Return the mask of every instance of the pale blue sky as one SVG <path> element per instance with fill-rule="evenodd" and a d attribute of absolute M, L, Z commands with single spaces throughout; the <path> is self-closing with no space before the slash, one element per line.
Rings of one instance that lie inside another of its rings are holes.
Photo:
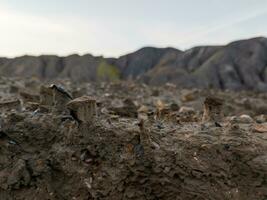
<path fill-rule="evenodd" d="M 91 53 L 95 55 L 114 56 L 118 56 L 138 49 L 145 46 L 151 46 L 162 47 L 171 46 L 184 50 L 197 45 L 205 45 L 224 44 L 234 40 L 260 36 L 267 36 L 267 27 L 266 23 L 267 15 L 267 0 L 42 0 L 0 0 L 0 56 L 7 56 L 11 57 L 26 54 L 31 54 L 35 55 L 44 54 L 54 54 L 65 55 L 73 53 L 83 54 L 87 53 Z"/>

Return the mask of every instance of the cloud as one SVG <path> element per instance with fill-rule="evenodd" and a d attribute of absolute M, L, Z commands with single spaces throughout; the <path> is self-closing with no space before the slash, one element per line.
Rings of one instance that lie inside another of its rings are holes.
<path fill-rule="evenodd" d="M 77 53 L 81 54 L 90 53 L 97 55 L 105 54 L 105 56 L 111 56 L 123 54 L 131 47 L 131 43 L 127 36 L 120 27 L 118 22 L 117 24 L 109 24 L 100 20 L 92 18 L 91 19 L 74 16 L 61 15 L 56 18 L 54 17 L 47 17 L 20 12 L 0 5 L 0 20 L 1 30 L 0 41 L 1 45 L 0 52 L 0 56 L 18 56 L 24 54 L 52 54 L 67 55 L 73 53 Z"/>
<path fill-rule="evenodd" d="M 235 14 L 224 16 L 219 19 L 214 23 L 199 24 L 198 26 L 193 27 L 189 25 L 186 29 L 180 29 L 180 27 L 174 23 L 170 24 L 161 24 L 158 26 L 147 27 L 143 29 L 143 34 L 144 36 L 150 44 L 157 44 L 161 46 L 174 46 L 183 50 L 184 50 L 196 45 L 202 45 L 223 44 L 227 43 L 233 40 L 240 39 L 248 37 L 252 37 L 267 34 L 267 27 L 266 29 L 263 23 L 260 30 L 257 26 L 257 23 L 249 24 L 245 24 L 249 21 L 254 20 L 258 20 L 262 17 L 267 14 L 267 8 L 263 7 L 262 9 L 258 9 L 253 12 Z"/>
<path fill-rule="evenodd" d="M 228 14 L 218 16 L 218 20 L 211 20 L 203 19 L 198 22 L 192 23 L 192 19 L 177 20 L 175 19 L 165 20 L 160 19 L 161 13 L 157 19 L 150 19 L 149 13 L 147 19 L 133 18 L 128 19 L 127 16 L 121 18 L 109 16 L 108 17 L 102 12 L 96 15 L 84 16 L 65 12 L 55 16 L 25 12 L 21 12 L 20 9 L 11 9 L 10 7 L 0 4 L 0 24 L 1 28 L 0 41 L 0 55 L 7 56 L 16 56 L 24 54 L 55 54 L 66 55 L 72 53 L 93 53 L 94 55 L 117 56 L 129 52 L 146 45 L 158 46 L 162 47 L 167 46 L 173 46 L 179 48 L 186 49 L 194 45 L 209 44 L 220 44 L 244 37 L 251 37 L 257 34 L 267 34 L 267 28 L 255 28 L 259 24 L 245 25 L 248 21 L 262 18 L 267 12 L 267 8 L 263 6 L 254 7 L 253 12 L 239 12 Z M 252 26 L 255 30 L 251 30 Z"/>
<path fill-rule="evenodd" d="M 254 19 L 263 15 L 267 14 L 267 8 L 263 8 L 265 9 L 258 10 L 251 13 L 247 13 L 246 15 L 241 15 L 236 17 L 230 18 L 224 22 L 217 23 L 219 24 L 211 27 L 205 26 L 207 27 L 203 27 L 201 31 L 194 35 L 192 35 L 194 39 L 200 38 L 207 35 L 223 30 L 230 27 L 234 27 L 240 25 L 240 24 L 252 19 Z"/>
<path fill-rule="evenodd" d="M 24 51 L 26 54 L 27 52 L 31 53 L 40 51 L 42 48 L 42 44 L 46 48 L 50 46 L 50 44 L 53 49 L 53 44 L 58 43 L 58 40 L 63 39 L 64 41 L 64 37 L 72 34 L 72 30 L 66 24 L 58 22 L 55 20 L 45 18 L 38 16 L 34 16 L 28 15 L 24 13 L 15 12 L 8 8 L 1 6 L 0 9 L 0 17 L 1 33 L 0 38 L 1 46 L 1 50 L 0 54 L 7 55 L 15 55 L 20 54 Z"/>

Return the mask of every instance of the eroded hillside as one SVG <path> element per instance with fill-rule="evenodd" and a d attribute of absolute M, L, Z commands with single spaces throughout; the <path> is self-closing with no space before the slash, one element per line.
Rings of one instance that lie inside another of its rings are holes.
<path fill-rule="evenodd" d="M 96 57 L 89 54 L 81 56 L 77 55 L 73 55 L 65 57 L 51 56 L 41 56 L 37 57 L 31 56 L 26 56 L 10 59 L 4 58 L 0 58 L 0 75 L 8 77 L 34 77 L 49 80 L 53 80 L 59 78 L 69 78 L 77 82 L 84 82 L 108 80 L 136 80 L 151 85 L 162 85 L 168 83 L 172 83 L 182 88 L 213 88 L 239 90 L 267 91 L 267 39 L 262 37 L 233 42 L 224 46 L 206 46 L 196 47 L 185 51 L 181 51 L 173 48 L 157 48 L 149 47 L 143 48 L 135 52 L 116 58 L 112 58 Z"/>

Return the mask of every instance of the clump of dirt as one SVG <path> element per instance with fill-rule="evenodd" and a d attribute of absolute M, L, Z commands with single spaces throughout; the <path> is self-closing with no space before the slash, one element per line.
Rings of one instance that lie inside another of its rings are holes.
<path fill-rule="evenodd" d="M 72 200 L 99 199 L 107 200 L 132 199 L 140 200 L 155 199 L 171 200 L 175 199 L 246 200 L 266 200 L 267 193 L 267 118 L 264 112 L 260 113 L 258 109 L 259 104 L 265 106 L 267 95 L 245 92 L 236 93 L 228 92 L 197 90 L 187 91 L 167 86 L 155 88 L 133 83 L 86 84 L 78 86 L 66 80 L 54 84 L 64 86 L 66 90 L 60 89 L 61 93 L 56 95 L 42 96 L 42 103 L 37 103 L 37 109 L 25 109 L 30 102 L 26 102 L 18 106 L 10 103 L 18 99 L 22 101 L 20 90 L 31 90 L 35 98 L 39 91 L 31 87 L 23 80 L 8 80 L 1 87 L 1 100 L 0 163 L 0 199 L 6 200 L 21 199 L 55 200 L 68 199 Z M 209 111 L 208 102 L 213 97 L 220 99 L 220 118 Z M 15 92 L 9 93 L 9 81 L 21 87 Z M 60 111 L 56 109 L 59 105 L 51 105 L 51 101 L 56 101 L 59 95 L 61 100 Z M 79 91 L 83 91 L 80 96 L 89 96 L 71 100 L 71 96 L 78 97 Z M 41 85 L 41 91 L 49 91 L 49 86 Z M 45 98 L 49 98 L 48 105 L 44 105 Z M 187 98 L 192 91 L 192 98 Z M 32 98 L 27 93 L 27 100 Z M 158 95 L 152 95 L 156 90 Z M 254 101 L 259 103 L 254 106 Z M 72 109 L 68 110 L 70 104 Z"/>

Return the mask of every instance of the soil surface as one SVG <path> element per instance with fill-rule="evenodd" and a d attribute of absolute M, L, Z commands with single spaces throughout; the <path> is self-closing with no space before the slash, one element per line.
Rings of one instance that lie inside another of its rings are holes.
<path fill-rule="evenodd" d="M 129 199 L 144 200 L 192 200 L 267 200 L 267 94 L 251 92 L 240 92 L 203 90 L 195 89 L 187 90 L 179 89 L 170 83 L 160 87 L 150 87 L 146 85 L 128 82 L 90 84 L 86 83 L 78 85 L 67 80 L 55 81 L 54 85 L 65 87 L 58 90 L 64 96 L 67 92 L 74 99 L 86 95 L 95 100 L 96 108 L 94 115 L 90 115 L 90 110 L 78 110 L 75 116 L 64 104 L 59 111 L 54 105 L 41 105 L 40 87 L 46 85 L 48 89 L 50 83 L 31 79 L 25 80 L 1 78 L 0 83 L 0 126 L 0 200 L 7 200 L 111 200 Z M 208 109 L 212 109 L 213 104 L 204 106 L 211 99 L 221 99 L 222 105 L 216 113 L 216 120 L 208 116 L 212 114 Z M 91 116 L 86 122 L 79 115 Z"/>

